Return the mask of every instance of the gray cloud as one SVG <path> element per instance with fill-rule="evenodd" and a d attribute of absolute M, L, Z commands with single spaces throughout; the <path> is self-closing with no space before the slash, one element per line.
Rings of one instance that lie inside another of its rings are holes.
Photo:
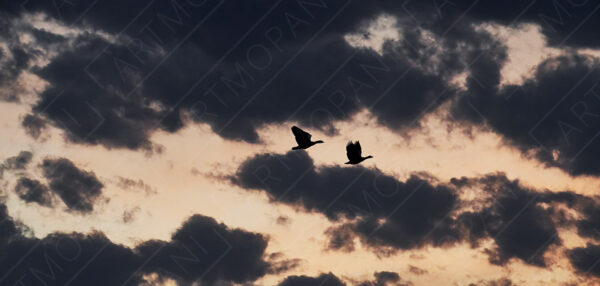
<path fill-rule="evenodd" d="M 278 286 L 307 286 L 311 285 L 334 286 L 343 286 L 347 285 L 345 282 L 332 273 L 323 273 L 316 277 L 312 277 L 303 275 L 299 276 L 289 276 L 279 283 Z M 380 272 L 375 272 L 373 280 L 359 281 L 352 281 L 352 285 L 365 286 L 392 286 L 390 285 L 401 286 L 412 285 L 412 283 L 403 281 L 396 272 L 382 271 Z"/>
<path fill-rule="evenodd" d="M 18 224 L 8 215 L 4 204 L 0 204 L 0 250 L 3 254 L 0 263 L 0 281 L 3 285 L 26 284 L 62 285 L 69 283 L 80 285 L 147 285 L 143 275 L 155 273 L 162 280 L 168 278 L 176 280 L 179 285 L 187 285 L 195 281 L 207 285 L 214 285 L 221 282 L 246 283 L 261 277 L 270 271 L 271 265 L 266 259 L 265 249 L 267 245 L 267 239 L 262 235 L 228 227 L 208 217 L 195 215 L 187 219 L 168 241 L 153 240 L 144 242 L 132 249 L 112 242 L 102 233 L 94 232 L 89 234 L 73 233 L 52 233 L 40 239 L 23 236 Z M 278 261 L 282 262 L 281 256 Z"/>
<path fill-rule="evenodd" d="M 88 213 L 93 211 L 94 203 L 101 197 L 103 185 L 98 179 L 93 172 L 81 170 L 69 160 L 65 158 L 60 158 L 56 159 L 45 159 L 41 166 L 45 177 L 49 182 L 49 186 L 50 190 L 60 197 L 69 210 L 81 213 Z"/>
<path fill-rule="evenodd" d="M 31 135 L 37 136 L 45 124 L 63 129 L 69 141 L 82 144 L 99 144 L 111 148 L 141 149 L 152 152 L 157 148 L 148 138 L 156 129 L 174 133 L 184 126 L 186 116 L 194 122 L 207 123 L 222 137 L 256 143 L 261 141 L 255 130 L 264 125 L 292 120 L 333 134 L 333 122 L 347 119 L 363 108 L 369 109 L 381 124 L 399 132 L 417 127 L 420 118 L 454 96 L 457 90 L 447 80 L 465 69 L 474 57 L 468 49 L 485 49 L 492 40 L 490 36 L 459 20 L 457 10 L 447 10 L 449 18 L 456 22 L 451 33 L 437 26 L 420 23 L 398 26 L 404 37 L 397 42 L 387 42 L 381 55 L 370 50 L 351 47 L 343 38 L 347 33 L 359 31 L 370 21 L 385 12 L 396 16 L 403 22 L 411 22 L 415 14 L 439 24 L 430 12 L 437 7 L 425 5 L 412 5 L 408 8 L 396 3 L 381 3 L 372 5 L 356 2 L 337 2 L 285 1 L 278 4 L 266 2 L 250 6 L 242 2 L 211 3 L 177 2 L 151 4 L 151 11 L 162 11 L 157 14 L 142 12 L 137 19 L 132 11 L 146 11 L 141 3 L 83 2 L 77 7 L 62 7 L 59 12 L 42 2 L 30 1 L 23 6 L 29 13 L 42 11 L 66 24 L 79 18 L 90 27 L 115 35 L 120 23 L 130 27 L 114 40 L 87 32 L 62 41 L 73 42 L 45 66 L 31 70 L 50 84 L 33 107 L 33 114 L 24 118 L 23 124 Z M 62 40 L 37 30 L 32 36 L 41 44 Z M 224 24 L 216 14 L 235 18 L 236 25 Z M 438 38 L 439 47 L 431 47 L 425 31 Z M 18 8 L 9 6 L 4 8 L 14 17 L 20 16 Z M 94 9 L 78 10 L 92 4 Z M 113 9 L 124 4 L 129 9 Z M 209 36 L 213 41 L 198 40 Z M 84 29 L 78 23 L 72 28 Z"/>
<path fill-rule="evenodd" d="M 43 206 L 52 206 L 53 202 L 53 197 L 51 192 L 47 186 L 37 180 L 30 179 L 26 177 L 22 177 L 18 179 L 18 180 L 14 190 L 17 195 L 24 201 L 30 203 L 36 203 Z"/>
<path fill-rule="evenodd" d="M 31 152 L 27 151 L 22 151 L 16 156 L 10 157 L 5 160 L 2 166 L 4 169 L 9 170 L 24 170 L 31 161 L 33 155 Z"/>
<path fill-rule="evenodd" d="M 532 78 L 527 80 L 521 85 L 499 86 L 500 77 L 498 73 L 477 73 L 477 77 L 484 85 L 477 83 L 474 77 L 469 78 L 469 91 L 453 105 L 452 114 L 455 119 L 463 120 L 483 126 L 503 135 L 507 142 L 521 150 L 525 154 L 533 154 L 539 160 L 549 166 L 558 167 L 573 175 L 598 175 L 599 165 L 593 158 L 600 153 L 600 150 L 594 142 L 596 131 L 600 125 L 600 102 L 596 96 L 597 92 L 596 82 L 600 75 L 597 61 L 592 58 L 575 54 L 570 54 L 548 59 L 539 65 Z M 488 64 L 496 67 L 501 64 L 501 60 L 495 59 Z M 484 64 L 478 70 L 484 71 L 495 70 Z"/>
<path fill-rule="evenodd" d="M 578 247 L 571 249 L 567 253 L 567 255 L 575 269 L 581 274 L 586 275 L 591 275 L 600 277 L 600 268 L 598 268 L 598 261 L 600 261 L 600 245 L 589 243 L 584 247 Z"/>
<path fill-rule="evenodd" d="M 578 225 L 583 236 L 586 228 L 592 230 L 599 221 L 593 209 L 595 200 L 569 191 L 553 192 L 546 190 L 538 190 L 525 186 L 517 180 L 509 180 L 503 173 L 491 174 L 474 178 L 454 178 L 447 184 L 430 182 L 434 177 L 422 178 L 414 174 L 405 181 L 400 181 L 376 169 L 353 167 L 324 166 L 317 168 L 305 152 L 297 151 L 282 155 L 274 154 L 257 155 L 244 162 L 231 179 L 233 183 L 250 190 L 261 190 L 266 192 L 274 203 L 281 203 L 301 207 L 304 211 L 322 213 L 333 222 L 344 222 L 333 226 L 325 232 L 329 239 L 328 250 L 353 251 L 356 239 L 379 255 L 386 255 L 401 250 L 418 248 L 425 245 L 450 246 L 457 242 L 467 241 L 474 247 L 479 247 L 482 239 L 493 239 L 494 247 L 485 250 L 492 264 L 505 265 L 510 259 L 518 259 L 528 264 L 543 267 L 548 266 L 544 254 L 549 250 L 562 244 L 557 228 Z M 473 201 L 458 200 L 458 194 L 468 189 L 479 189 L 482 197 Z M 558 204 L 562 204 L 582 215 L 578 218 L 566 216 L 558 210 Z"/>

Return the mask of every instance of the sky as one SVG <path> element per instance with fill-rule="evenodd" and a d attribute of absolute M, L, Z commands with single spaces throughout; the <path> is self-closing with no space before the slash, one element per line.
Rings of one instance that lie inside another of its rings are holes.
<path fill-rule="evenodd" d="M 600 170 L 600 86 L 600 38 L 597 34 L 600 5 L 592 1 L 358 1 L 354 0 L 230 1 L 175 0 L 169 1 L 26 0 L 0 3 L 0 249 L 0 285 L 274 285 L 278 286 L 507 285 L 600 285 Z M 299 151 L 291 127 L 296 125 L 324 142 Z M 346 165 L 346 143 L 359 140 L 363 156 L 374 156 L 356 165 Z"/>

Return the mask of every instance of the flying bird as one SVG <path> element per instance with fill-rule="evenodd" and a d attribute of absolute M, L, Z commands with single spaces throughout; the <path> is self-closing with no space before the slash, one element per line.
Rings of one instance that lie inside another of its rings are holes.
<path fill-rule="evenodd" d="M 359 141 L 356 141 L 354 144 L 351 140 L 346 146 L 347 154 L 349 161 L 344 164 L 358 164 L 367 159 L 372 158 L 374 157 L 372 156 L 362 157 L 362 153 L 361 146 Z"/>
<path fill-rule="evenodd" d="M 304 131 L 296 126 L 293 126 L 291 129 L 295 137 L 296 143 L 297 141 L 298 146 L 292 147 L 292 150 L 305 149 L 306 149 L 316 144 L 321 143 L 325 143 L 321 140 L 315 141 L 316 142 L 311 141 L 311 134 L 308 134 L 310 133 Z"/>

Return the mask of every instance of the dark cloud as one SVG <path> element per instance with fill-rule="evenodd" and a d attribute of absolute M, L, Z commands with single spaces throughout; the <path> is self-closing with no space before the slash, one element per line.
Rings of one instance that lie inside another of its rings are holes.
<path fill-rule="evenodd" d="M 277 285 L 280 286 L 307 286 L 311 285 L 330 286 L 345 286 L 346 284 L 344 283 L 337 277 L 331 273 L 322 274 L 317 277 L 301 276 L 289 276 Z"/>
<path fill-rule="evenodd" d="M 27 91 L 27 86 L 19 79 L 21 75 L 29 70 L 31 66 L 40 55 L 49 53 L 48 49 L 55 44 L 61 36 L 23 25 L 22 19 L 17 19 L 6 13 L 2 7 L 0 7 L 0 41 L 0 64 L 2 67 L 0 70 L 0 100 L 10 102 L 17 103 L 21 101 L 22 93 Z M 37 46 L 38 43 L 44 46 Z"/>
<path fill-rule="evenodd" d="M 509 286 L 516 285 L 510 279 L 506 278 L 499 278 L 501 279 L 493 280 L 483 280 L 476 283 L 472 283 L 468 285 L 470 286 Z"/>
<path fill-rule="evenodd" d="M 306 286 L 310 285 L 329 286 L 343 286 L 348 285 L 335 275 L 331 273 L 323 273 L 316 277 L 304 276 L 289 276 L 277 285 L 280 286 Z M 406 285 L 413 285 L 409 283 L 402 282 L 402 280 L 398 274 L 394 272 L 383 271 L 381 272 L 375 272 L 373 280 L 361 281 L 352 281 L 352 285 L 365 286 L 388 286 L 395 285 L 399 286 Z"/>
<path fill-rule="evenodd" d="M 93 172 L 81 170 L 69 160 L 65 158 L 59 158 L 57 159 L 45 159 L 41 165 L 45 178 L 48 179 L 50 189 L 61 198 L 69 210 L 82 213 L 88 213 L 93 211 L 94 203 L 101 197 L 103 185 L 98 179 Z"/>
<path fill-rule="evenodd" d="M 80 169 L 69 160 L 65 158 L 58 158 L 56 159 L 44 159 L 41 165 L 44 177 L 48 180 L 48 186 L 42 182 L 30 178 L 20 173 L 16 173 L 22 175 L 18 179 L 14 189 L 15 193 L 24 201 L 30 203 L 35 203 L 45 206 L 53 206 L 55 193 L 62 200 L 70 211 L 75 211 L 81 213 L 87 213 L 92 211 L 94 205 L 101 197 L 103 185 L 93 172 L 90 172 Z M 8 170 L 13 171 L 25 171 L 33 156 L 32 152 L 22 151 L 16 156 L 7 158 L 1 166 L 0 171 Z M 132 180 L 123 182 L 129 187 L 135 186 L 141 187 L 145 189 L 150 188 L 141 181 L 136 182 Z"/>
<path fill-rule="evenodd" d="M 17 81 L 18 76 L 20 75 L 22 70 L 26 68 L 31 58 L 29 54 L 19 46 L 6 48 L 0 47 L 0 63 L 2 63 L 2 69 L 0 69 L 0 100 L 12 102 L 19 101 L 19 96 L 18 94 L 22 88 Z M 0 21 L 0 25 L 11 25 L 2 20 Z M 0 35 L 0 42 L 2 39 Z"/>
<path fill-rule="evenodd" d="M 432 110 L 452 93 L 441 78 L 423 73 L 404 60 L 395 58 L 391 53 L 383 57 L 369 50 L 354 50 L 341 36 L 316 42 L 306 47 L 292 47 L 276 53 L 269 50 L 267 66 L 257 68 L 258 63 L 238 60 L 232 63 L 220 63 L 209 57 L 201 47 L 185 44 L 163 62 L 159 54 L 149 54 L 143 66 L 120 62 L 133 58 L 127 47 L 112 45 L 103 53 L 103 47 L 110 44 L 101 39 L 81 38 L 76 50 L 63 53 L 38 72 L 39 76 L 50 82 L 51 86 L 42 93 L 40 101 L 34 106 L 34 112 L 41 114 L 55 126 L 65 130 L 67 139 L 76 143 L 99 144 L 109 147 L 152 150 L 153 146 L 148 138 L 155 129 L 176 132 L 184 125 L 182 114 L 189 114 L 192 121 L 208 123 L 217 134 L 227 138 L 252 142 L 259 142 L 256 128 L 269 123 L 297 120 L 306 125 L 329 130 L 332 122 L 348 118 L 365 106 L 377 114 L 381 123 L 394 129 L 414 124 L 426 112 Z M 193 75 L 207 74 L 206 79 L 192 89 L 198 78 Z M 293 78 L 296 89 L 289 90 L 289 80 Z M 143 84 L 136 82 L 146 74 L 148 78 Z M 202 64 L 187 60 L 191 58 L 198 59 Z M 322 84 L 322 88 L 315 92 L 314 87 Z M 288 64 L 287 58 L 298 58 Z"/>
<path fill-rule="evenodd" d="M 59 9 L 37 1 L 28 1 L 24 7 L 28 13 L 42 11 L 64 23 L 96 29 L 115 35 L 127 25 L 127 29 L 111 40 L 88 33 L 80 35 L 45 66 L 33 71 L 50 84 L 33 108 L 38 120 L 29 117 L 28 132 L 35 136 L 42 122 L 64 129 L 67 140 L 84 144 L 100 144 L 107 147 L 152 150 L 156 148 L 148 138 L 156 130 L 175 132 L 184 126 L 184 118 L 209 124 L 216 133 L 228 139 L 260 142 L 256 129 L 266 124 L 291 120 L 332 133 L 334 122 L 348 118 L 364 108 L 369 109 L 383 125 L 400 132 L 418 126 L 419 119 L 455 95 L 456 90 L 447 80 L 465 69 L 475 56 L 462 50 L 484 50 L 493 41 L 489 35 L 458 19 L 458 10 L 448 11 L 455 23 L 451 33 L 443 28 L 447 24 L 434 25 L 440 20 L 430 12 L 437 11 L 436 7 L 422 4 L 405 6 L 398 3 L 366 4 L 352 1 L 283 1 L 278 4 L 266 1 L 249 5 L 244 2 L 215 2 L 200 4 L 187 1 L 150 4 L 147 11 L 144 3 L 128 4 L 108 2 L 99 3 L 86 1 Z M 385 44 L 382 55 L 367 49 L 351 47 L 344 39 L 346 33 L 363 31 L 366 24 L 385 12 L 412 24 L 395 27 L 402 30 L 403 39 Z M 38 32 L 32 33 L 41 44 L 61 40 Z M 433 46 L 425 32 L 430 32 L 439 41 Z M 235 24 L 221 21 L 224 16 L 235 20 Z M 416 14 L 424 22 L 413 22 Z M 16 14 L 20 10 L 6 8 Z"/>
<path fill-rule="evenodd" d="M 326 231 L 329 241 L 327 248 L 332 250 L 353 251 L 356 238 L 377 253 L 385 255 L 400 250 L 417 248 L 426 245 L 447 246 L 456 242 L 469 241 L 473 247 L 479 247 L 482 240 L 491 238 L 495 244 L 487 252 L 491 263 L 503 265 L 513 257 L 528 264 L 543 267 L 548 265 L 543 255 L 550 249 L 561 244 L 557 228 L 583 222 L 573 217 L 561 216 L 557 203 L 584 214 L 585 206 L 591 199 L 568 191 L 560 192 L 541 191 L 524 186 L 517 180 L 509 180 L 503 173 L 491 174 L 474 178 L 454 178 L 448 185 L 440 183 L 433 184 L 430 177 L 424 178 L 414 175 L 402 182 L 378 170 L 359 167 L 344 168 L 335 166 L 316 167 L 305 152 L 290 152 L 284 155 L 268 154 L 258 155 L 249 159 L 241 165 L 232 181 L 241 187 L 267 191 L 272 201 L 301 207 L 307 211 L 322 213 L 335 222 L 350 221 L 335 225 Z M 460 201 L 457 194 L 469 188 L 480 190 L 481 194 L 475 201 Z"/>
<path fill-rule="evenodd" d="M 101 51 L 109 43 L 102 39 L 86 35 L 77 40 L 75 51 L 67 51 L 54 58 L 52 62 L 37 72 L 43 78 L 52 84 L 40 95 L 40 99 L 33 109 L 36 114 L 42 115 L 56 126 L 64 130 L 67 140 L 79 143 L 101 144 L 107 147 L 122 147 L 134 149 L 141 148 L 150 152 L 155 148 L 148 139 L 148 130 L 153 126 L 157 126 L 161 113 L 148 106 L 149 101 L 145 101 L 136 96 L 127 97 L 122 91 L 133 85 L 125 81 L 130 76 L 136 76 L 129 66 L 124 66 L 124 71 L 110 70 L 114 65 L 121 64 L 118 60 L 121 55 L 129 50 L 124 47 L 116 46 L 109 51 L 114 58 L 109 61 L 97 61 L 97 64 L 88 66 Z M 99 74 L 91 78 L 90 74 Z M 99 85 L 107 86 L 102 89 Z"/>
<path fill-rule="evenodd" d="M 195 215 L 190 218 L 174 233 L 170 242 L 160 241 L 149 241 L 140 245 L 135 249 L 144 257 L 154 257 L 143 267 L 146 272 L 157 272 L 164 276 L 189 283 L 196 281 L 212 282 L 222 279 L 239 283 L 254 280 L 264 275 L 269 269 L 269 264 L 262 259 L 268 242 L 262 235 L 251 233 L 237 229 L 230 229 L 211 218 Z"/>
<path fill-rule="evenodd" d="M 277 253 L 272 253 L 268 255 L 266 260 L 270 265 L 268 272 L 270 274 L 278 274 L 286 272 L 298 268 L 302 263 L 302 259 L 285 259 L 284 254 L 280 252 L 275 252 Z"/>
<path fill-rule="evenodd" d="M 448 9 L 455 9 L 459 11 L 464 11 L 469 8 L 469 17 L 476 21 L 493 21 L 502 24 L 536 23 L 540 26 L 542 32 L 552 46 L 562 47 L 566 46 L 588 48 L 598 47 L 600 44 L 600 40 L 595 37 L 596 32 L 594 28 L 600 24 L 600 18 L 596 14 L 598 7 L 598 3 L 591 1 L 527 1 L 511 2 L 510 4 L 498 2 L 494 3 L 479 2 L 474 6 L 472 1 L 452 1 L 453 5 L 448 4 L 444 6 Z"/>
<path fill-rule="evenodd" d="M 528 264 L 545 267 L 547 265 L 543 255 L 550 247 L 561 243 L 555 224 L 549 211 L 537 204 L 541 201 L 549 201 L 545 193 L 541 193 L 523 186 L 517 180 L 511 181 L 502 174 L 494 174 L 475 179 L 472 183 L 477 184 L 490 195 L 488 202 L 481 206 L 477 206 L 480 210 L 473 212 L 465 212 L 459 215 L 457 225 L 468 228 L 471 243 L 476 245 L 480 238 L 489 237 L 495 241 L 496 247 L 485 251 L 489 254 L 490 263 L 503 265 L 513 257 L 518 258 Z"/>
<path fill-rule="evenodd" d="M 45 66 L 33 71 L 50 84 L 32 110 L 38 115 L 36 124 L 24 124 L 34 137 L 42 122 L 64 129 L 67 140 L 83 144 L 98 144 L 111 148 L 128 148 L 156 152 L 157 147 L 148 139 L 155 130 L 175 132 L 182 128 L 188 118 L 195 122 L 208 123 L 217 134 L 228 139 L 260 142 L 256 129 L 266 124 L 292 120 L 333 134 L 333 122 L 346 119 L 364 108 L 370 109 L 380 124 L 401 132 L 418 125 L 420 118 L 457 94 L 457 90 L 447 81 L 460 72 L 470 71 L 469 86 L 472 92 L 489 93 L 483 86 L 492 86 L 506 57 L 503 47 L 487 33 L 475 27 L 478 23 L 495 22 L 505 24 L 538 23 L 552 44 L 591 48 L 598 43 L 592 35 L 598 17 L 587 17 L 596 8 L 591 2 L 558 4 L 554 1 L 535 1 L 531 5 L 520 3 L 498 5 L 471 1 L 433 2 L 413 1 L 409 3 L 391 2 L 366 3 L 353 1 L 294 1 L 247 3 L 243 1 L 203 2 L 185 1 L 124 3 L 117 1 L 90 1 L 56 7 L 43 1 L 28 1 L 22 5 L 5 4 L 0 8 L 13 18 L 23 14 L 40 12 L 68 26 L 91 31 L 102 31 L 113 37 L 108 39 L 89 32 L 70 39 L 32 28 L 30 32 L 42 49 L 57 42 L 73 41 Z M 369 50 L 350 47 L 343 37 L 349 33 L 367 33 L 365 25 L 383 14 L 398 17 L 402 38 L 395 42 L 387 41 L 381 55 Z M 21 70 L 25 64 L 14 64 Z"/>
<path fill-rule="evenodd" d="M 325 233 L 328 237 L 329 241 L 326 249 L 334 250 L 338 251 L 351 252 L 355 250 L 355 245 L 354 241 L 355 237 L 355 232 L 351 225 L 348 224 L 340 226 L 334 227 L 329 228 Z"/>
<path fill-rule="evenodd" d="M 600 269 L 599 265 L 600 257 L 600 245 L 591 244 L 587 244 L 586 247 L 578 247 L 567 251 L 567 255 L 571 263 L 576 270 L 581 273 L 585 275 L 592 275 L 600 277 Z"/>
<path fill-rule="evenodd" d="M 403 11 L 412 15 L 418 24 L 425 26 L 431 25 L 437 29 L 443 29 L 450 37 L 457 28 L 455 26 L 486 23 L 495 23 L 508 26 L 517 27 L 522 24 L 536 24 L 541 27 L 541 31 L 550 44 L 559 48 L 592 48 L 600 46 L 600 41 L 594 36 L 596 33 L 595 29 L 600 23 L 600 18 L 596 14 L 598 7 L 598 3 L 591 1 L 522 1 L 506 3 L 502 2 L 456 0 L 452 1 L 412 1 L 401 5 Z M 392 6 L 383 8 L 394 14 Z"/>
<path fill-rule="evenodd" d="M 137 267 L 142 261 L 129 248 L 110 242 L 102 233 L 78 234 L 55 233 L 47 236 L 42 239 L 28 238 L 20 236 L 13 237 L 10 242 L 2 247 L 3 258 L 0 262 L 2 273 L 1 283 L 7 285 L 22 284 L 29 285 L 33 284 L 62 285 L 69 283 L 84 285 L 119 285 L 124 282 L 135 272 Z M 139 285 L 143 281 L 138 274 L 132 277 L 130 285 Z"/>
<path fill-rule="evenodd" d="M 390 285 L 403 286 L 412 285 L 412 283 L 407 283 L 401 282 L 401 278 L 400 277 L 397 273 L 393 272 L 385 271 L 381 271 L 383 272 L 376 272 L 374 275 L 374 280 L 370 281 L 365 281 L 358 284 L 356 285 L 363 286 L 386 286 Z"/>
<path fill-rule="evenodd" d="M 3 166 L 4 169 L 11 170 L 24 170 L 31 161 L 33 155 L 31 152 L 27 151 L 22 151 L 16 156 L 10 157 L 5 160 Z"/>
<path fill-rule="evenodd" d="M 348 219 L 352 221 L 328 232 L 332 238 L 331 246 L 335 248 L 352 248 L 343 244 L 353 241 L 348 235 L 357 236 L 366 244 L 379 251 L 415 248 L 428 244 L 441 245 L 458 240 L 458 234 L 449 224 L 453 221 L 446 216 L 456 207 L 457 197 L 450 187 L 442 185 L 434 186 L 425 180 L 413 175 L 403 183 L 378 170 L 359 167 L 348 168 L 333 166 L 316 168 L 306 152 L 288 152 L 284 155 L 270 154 L 258 155 L 245 161 L 232 179 L 234 183 L 248 189 L 264 189 L 274 201 L 300 206 L 306 210 L 322 213 L 333 221 Z"/>
<path fill-rule="evenodd" d="M 7 241 L 12 237 L 20 233 L 19 224 L 17 223 L 9 216 L 7 208 L 4 202 L 0 202 L 0 246 L 4 246 Z"/>
<path fill-rule="evenodd" d="M 468 93 L 457 101 L 452 110 L 454 117 L 483 125 L 504 136 L 509 143 L 517 147 L 526 154 L 532 154 L 548 166 L 556 166 L 574 175 L 598 175 L 599 165 L 593 158 L 600 154 L 600 150 L 594 142 L 596 131 L 600 126 L 600 101 L 597 95 L 597 81 L 600 76 L 597 61 L 589 57 L 573 54 L 548 59 L 539 65 L 532 78 L 527 80 L 521 85 L 512 85 L 499 87 L 499 74 L 483 75 L 485 86 L 479 86 L 474 83 L 470 85 Z M 482 67 L 482 70 L 497 70 L 498 61 L 492 61 L 493 67 Z"/>
<path fill-rule="evenodd" d="M 32 152 L 26 151 L 22 151 L 16 156 L 6 158 L 2 164 L 0 164 L 0 179 L 2 179 L 5 171 L 21 171 L 25 170 L 27 166 L 30 162 L 33 156 Z"/>
<path fill-rule="evenodd" d="M 574 226 L 577 230 L 578 234 L 583 237 L 592 238 L 596 240 L 600 239 L 600 202 L 597 197 L 588 197 L 581 195 L 571 195 L 572 198 L 569 199 L 570 204 L 569 205 L 570 209 L 576 210 L 578 216 L 574 217 L 571 215 L 564 214 L 559 212 L 560 217 L 566 226 Z"/>
<path fill-rule="evenodd" d="M 36 139 L 38 139 L 44 130 L 47 128 L 46 121 L 39 117 L 39 116 L 31 114 L 27 114 L 23 119 L 21 124 L 27 134 Z"/>
<path fill-rule="evenodd" d="M 190 217 L 173 235 L 171 241 L 147 241 L 134 248 L 129 248 L 112 242 L 101 233 L 95 232 L 89 234 L 71 233 L 54 233 L 40 239 L 23 236 L 17 225 L 7 213 L 5 205 L 0 204 L 0 250 L 2 254 L 0 261 L 0 283 L 4 285 L 31 285 L 35 284 L 54 285 L 147 285 L 143 276 L 147 274 L 158 274 L 159 280 L 170 278 L 176 280 L 181 285 L 197 282 L 208 285 L 215 285 L 218 281 L 242 283 L 253 281 L 268 272 L 271 265 L 264 260 L 267 241 L 264 236 L 237 229 L 232 229 L 210 218 L 198 215 Z"/>
<path fill-rule="evenodd" d="M 592 237 L 590 238 L 600 239 L 600 207 L 596 204 L 594 205 L 590 205 L 584 208 L 582 212 L 584 214 L 584 218 L 577 222 L 577 227 L 579 235 L 586 237 Z"/>
<path fill-rule="evenodd" d="M 43 206 L 51 206 L 53 201 L 52 193 L 47 186 L 37 180 L 30 179 L 26 177 L 19 178 L 15 187 L 15 193 L 24 201 L 28 203 L 36 203 Z"/>

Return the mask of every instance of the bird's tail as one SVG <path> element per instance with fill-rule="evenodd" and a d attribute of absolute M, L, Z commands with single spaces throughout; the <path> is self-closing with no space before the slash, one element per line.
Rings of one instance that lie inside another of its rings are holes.
<path fill-rule="evenodd" d="M 291 148 L 293 149 L 291 150 L 297 150 L 302 148 L 300 146 L 296 146 Z"/>

